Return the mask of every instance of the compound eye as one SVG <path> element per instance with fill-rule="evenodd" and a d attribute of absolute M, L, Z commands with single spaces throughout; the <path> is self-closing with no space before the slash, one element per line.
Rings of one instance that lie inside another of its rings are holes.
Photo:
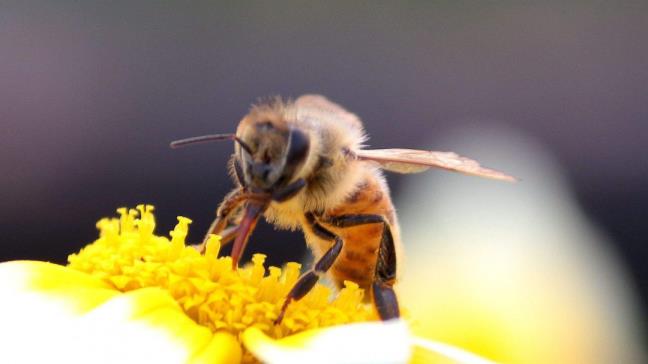
<path fill-rule="evenodd" d="M 289 146 L 286 155 L 286 164 L 291 166 L 295 166 L 303 161 L 307 155 L 310 146 L 310 142 L 308 137 L 305 133 L 298 129 L 294 128 L 290 130 L 289 142 Z"/>

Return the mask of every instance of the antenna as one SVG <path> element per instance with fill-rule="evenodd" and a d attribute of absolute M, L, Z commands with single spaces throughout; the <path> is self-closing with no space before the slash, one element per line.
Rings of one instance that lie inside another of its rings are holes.
<path fill-rule="evenodd" d="M 209 135 L 206 135 L 188 138 L 174 141 L 170 143 L 170 147 L 175 149 L 189 145 L 204 143 L 215 141 L 232 140 L 238 143 L 244 150 L 250 154 L 252 154 L 252 151 L 250 147 L 234 134 L 213 134 Z"/>

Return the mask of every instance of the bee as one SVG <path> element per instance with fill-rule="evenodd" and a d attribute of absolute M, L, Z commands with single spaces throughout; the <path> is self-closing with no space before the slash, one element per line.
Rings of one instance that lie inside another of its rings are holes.
<path fill-rule="evenodd" d="M 482 167 L 477 162 L 450 152 L 429 151 L 406 149 L 365 149 L 363 144 L 367 139 L 362 123 L 357 116 L 320 95 L 304 95 L 293 101 L 284 101 L 278 98 L 256 104 L 240 122 L 235 133 L 210 135 L 179 140 L 171 143 L 172 147 L 219 140 L 235 140 L 235 150 L 229 162 L 230 172 L 237 186 L 223 199 L 202 245 L 202 250 L 209 234 L 220 234 L 223 244 L 234 241 L 231 255 L 234 270 L 237 266 L 250 236 L 260 216 L 281 229 L 301 230 L 316 259 L 314 265 L 299 278 L 286 297 L 275 323 L 280 323 L 290 302 L 304 297 L 325 273 L 340 287 L 345 280 L 353 281 L 367 291 L 381 319 L 386 320 L 399 317 L 399 305 L 394 289 L 398 274 L 401 241 L 398 220 L 382 170 L 400 173 L 417 173 L 432 167 L 506 181 L 514 181 L 513 177 L 500 172 Z"/>

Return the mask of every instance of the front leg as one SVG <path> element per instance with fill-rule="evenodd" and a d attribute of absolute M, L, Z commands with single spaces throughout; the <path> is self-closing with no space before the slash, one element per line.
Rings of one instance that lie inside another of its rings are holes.
<path fill-rule="evenodd" d="M 205 247 L 210 235 L 217 234 L 221 236 L 221 244 L 224 245 L 232 241 L 238 234 L 238 225 L 242 217 L 239 212 L 242 204 L 247 201 L 261 201 L 265 199 L 264 195 L 252 193 L 248 191 L 243 187 L 239 187 L 227 194 L 219 206 L 214 220 L 205 235 L 201 244 L 196 247 L 199 252 L 204 252 Z M 227 225 L 234 225 L 229 227 Z"/>
<path fill-rule="evenodd" d="M 252 193 L 247 191 L 244 187 L 240 187 L 227 194 L 217 210 L 216 217 L 205 235 L 201 244 L 196 246 L 197 250 L 202 253 L 211 234 L 216 234 L 221 235 L 221 245 L 229 244 L 239 233 L 238 225 L 242 216 L 235 216 L 239 208 L 245 201 L 252 200 L 264 199 L 263 194 Z M 305 180 L 301 178 L 292 183 L 273 192 L 270 199 L 279 202 L 283 202 L 293 197 L 306 186 Z M 241 183 L 241 180 L 238 163 L 234 160 L 234 167 L 236 171 L 236 175 Z M 227 225 L 234 225 L 229 227 Z"/>
<path fill-rule="evenodd" d="M 306 181 L 302 178 L 301 178 L 287 185 L 272 192 L 272 200 L 279 202 L 283 202 L 293 197 L 306 186 Z"/>
<path fill-rule="evenodd" d="M 206 243 L 211 234 L 221 234 L 224 230 L 226 234 L 222 234 L 222 238 L 221 242 L 225 244 L 232 240 L 237 235 L 237 227 L 226 229 L 232 219 L 234 214 L 246 199 L 246 193 L 245 189 L 239 187 L 228 193 L 220 204 L 216 213 L 216 217 L 210 226 L 203 239 L 202 243 L 196 246 L 196 248 L 199 252 L 203 253 L 206 247 Z"/>
<path fill-rule="evenodd" d="M 287 308 L 291 301 L 295 300 L 299 300 L 307 294 L 314 286 L 323 274 L 327 272 L 333 264 L 341 252 L 343 245 L 342 239 L 314 221 L 312 214 L 308 213 L 307 219 L 315 233 L 323 239 L 333 241 L 333 245 L 328 249 L 309 271 L 300 277 L 288 294 L 281 308 L 280 314 L 275 321 L 275 324 L 279 324 L 283 319 Z"/>

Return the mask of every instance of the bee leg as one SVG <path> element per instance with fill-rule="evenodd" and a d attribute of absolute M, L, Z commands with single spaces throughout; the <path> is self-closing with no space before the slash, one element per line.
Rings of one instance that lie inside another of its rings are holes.
<path fill-rule="evenodd" d="M 393 286 L 396 280 L 396 261 L 395 248 L 390 229 L 386 223 L 378 253 L 378 258 L 374 273 L 374 280 L 372 286 L 372 297 L 376 308 L 380 316 L 383 321 L 400 317 L 398 301 Z"/>
<path fill-rule="evenodd" d="M 339 255 L 343 246 L 343 242 L 341 238 L 324 228 L 312 219 L 312 215 L 308 213 L 307 217 L 311 223 L 311 226 L 316 233 L 318 235 L 325 239 L 334 241 L 333 245 L 329 248 L 315 264 L 313 268 L 299 278 L 287 296 L 281 308 L 279 315 L 275 321 L 275 325 L 281 323 L 287 308 L 291 301 L 300 299 L 306 295 L 314 286 L 322 275 L 328 271 Z"/>
<path fill-rule="evenodd" d="M 396 257 L 395 246 L 389 223 L 380 215 L 351 214 L 329 217 L 322 222 L 338 227 L 348 227 L 372 223 L 383 223 L 383 231 L 374 274 L 374 280 L 372 286 L 372 297 L 376 308 L 382 320 L 387 320 L 400 317 L 398 302 L 393 288 L 396 278 Z"/>
<path fill-rule="evenodd" d="M 234 154 L 230 157 L 229 166 L 230 174 L 233 175 L 240 186 L 244 186 L 246 185 L 242 168 L 239 161 Z"/>
<path fill-rule="evenodd" d="M 238 225 L 227 227 L 229 223 L 228 219 L 217 216 L 212 223 L 209 228 L 200 244 L 191 245 L 200 253 L 204 253 L 206 248 L 206 244 L 212 234 L 219 235 L 221 238 L 221 247 L 225 246 L 233 240 L 238 234 Z"/>
<path fill-rule="evenodd" d="M 212 224 L 202 243 L 198 244 L 192 246 L 197 249 L 200 253 L 204 253 L 206 247 L 206 243 L 210 235 L 215 234 L 220 236 L 220 244 L 221 248 L 229 244 L 235 239 L 239 232 L 239 225 L 233 225 L 223 229 L 219 229 L 214 226 L 218 223 L 218 217 Z"/>
<path fill-rule="evenodd" d="M 279 202 L 285 201 L 293 197 L 306 186 L 306 182 L 302 177 L 292 183 L 280 189 L 276 190 L 272 193 L 272 200 Z"/>
<path fill-rule="evenodd" d="M 206 247 L 206 243 L 212 233 L 221 235 L 221 243 L 226 244 L 232 240 L 237 234 L 237 225 L 231 228 L 227 228 L 233 215 L 238 211 L 238 208 L 247 198 L 245 190 L 242 188 L 238 188 L 228 193 L 221 203 L 217 211 L 215 220 L 213 221 L 203 239 L 202 243 L 196 246 L 196 248 L 199 252 L 203 253 Z"/>

